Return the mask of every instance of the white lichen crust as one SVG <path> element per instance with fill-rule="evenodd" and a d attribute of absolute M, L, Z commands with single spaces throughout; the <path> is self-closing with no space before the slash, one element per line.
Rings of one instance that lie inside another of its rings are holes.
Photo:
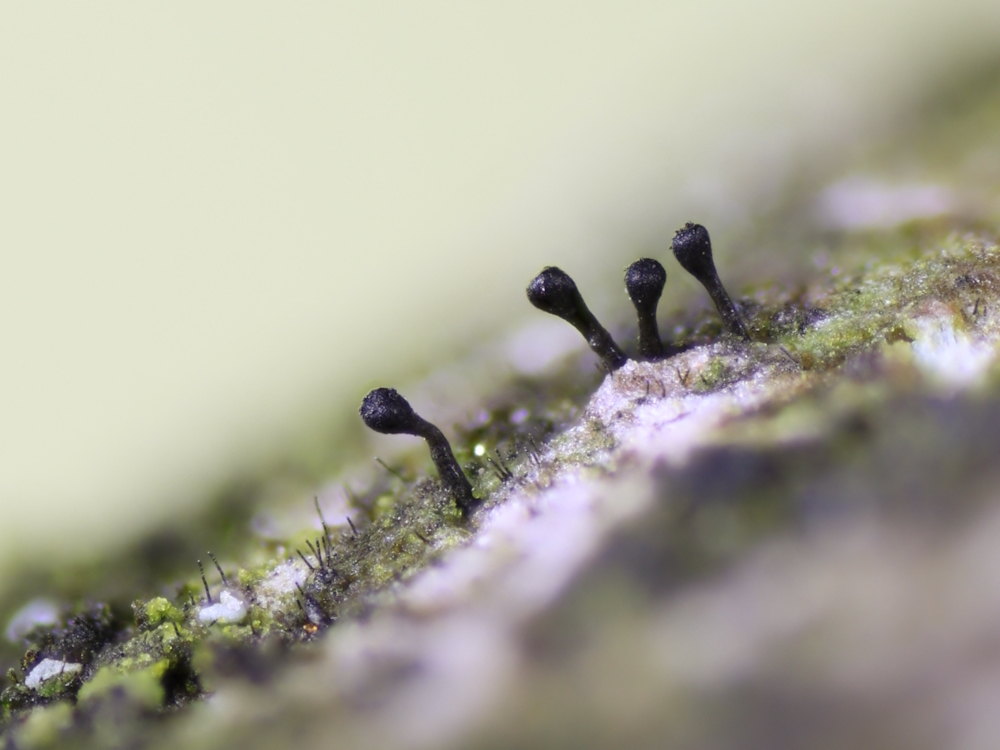
<path fill-rule="evenodd" d="M 325 528 L 316 520 L 271 560 L 192 604 L 160 598 L 137 604 L 138 634 L 105 667 L 127 674 L 154 674 L 182 663 L 198 665 L 200 689 L 213 694 L 207 711 L 189 714 L 164 735 L 165 746 L 202 742 L 207 725 L 226 727 L 218 746 L 267 746 L 269 726 L 280 726 L 288 706 L 365 706 L 340 715 L 343 738 L 363 737 L 368 746 L 435 748 L 459 741 L 490 717 L 533 668 L 523 643 L 525 629 L 557 605 L 623 527 L 666 508 L 681 515 L 677 493 L 660 479 L 671 472 L 683 472 L 707 452 L 729 446 L 781 452 L 787 447 L 830 438 L 842 414 L 864 412 L 874 393 L 901 390 L 948 398 L 980 388 L 997 377 L 1000 337 L 1000 256 L 996 248 L 967 238 L 925 258 L 815 290 L 789 313 L 788 306 L 757 309 L 747 322 L 757 341 L 749 343 L 723 338 L 693 346 L 659 362 L 631 361 L 607 376 L 576 415 L 542 442 L 509 457 L 508 476 L 480 474 L 475 481 L 483 506 L 467 524 L 437 483 L 380 476 L 353 512 L 361 528 Z M 805 628 L 816 609 L 778 604 L 750 619 L 744 639 L 726 636 L 727 647 L 714 646 L 725 627 L 702 631 L 671 605 L 658 603 L 651 627 L 630 635 L 651 655 L 644 668 L 681 691 L 716 686 L 756 668 L 755 647 L 769 648 L 783 629 Z M 258 685 L 212 673 L 214 647 L 261 648 L 269 639 L 314 640 L 323 639 L 306 660 Z M 737 545 L 740 529 L 734 519 L 706 514 L 706 549 Z M 712 599 L 688 604 L 704 623 L 736 617 L 725 602 Z M 82 666 L 46 659 L 24 681 L 29 688 L 58 673 L 79 672 Z M 321 743 L 325 726 L 317 719 L 300 730 Z M 739 580 L 734 589 L 775 593 Z M 493 418 L 476 415 L 473 433 Z M 490 453 L 467 446 L 468 459 Z M 347 476 L 344 485 L 362 487 L 363 481 Z M 677 642 L 698 658 L 673 650 Z"/>
<path fill-rule="evenodd" d="M 236 624 L 241 622 L 246 618 L 248 611 L 247 605 L 242 599 L 224 589 L 219 595 L 219 601 L 200 608 L 197 616 L 198 622 L 206 625 L 215 623 L 228 624 Z"/>
<path fill-rule="evenodd" d="M 45 658 L 36 665 L 27 676 L 24 683 L 26 687 L 37 690 L 45 682 L 54 678 L 73 675 L 82 671 L 82 664 L 63 661 L 49 658 Z"/>

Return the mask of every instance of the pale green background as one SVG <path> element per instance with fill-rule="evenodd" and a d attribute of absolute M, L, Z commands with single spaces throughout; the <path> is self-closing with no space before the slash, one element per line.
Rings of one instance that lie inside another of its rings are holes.
<path fill-rule="evenodd" d="M 611 276 L 651 237 L 692 217 L 734 227 L 780 196 L 788 175 L 883 124 L 909 98 L 995 47 L 1000 36 L 1000 4 L 996 0 L 769 2 L 236 3 L 4 4 L 0 15 L 0 590 L 16 561 L 99 550 L 190 507 L 214 481 L 279 449 L 296 431 L 354 405 L 373 382 L 390 382 L 535 314 L 523 299 L 523 285 L 544 264 L 561 264 L 594 292 L 596 310 L 607 309 Z"/>

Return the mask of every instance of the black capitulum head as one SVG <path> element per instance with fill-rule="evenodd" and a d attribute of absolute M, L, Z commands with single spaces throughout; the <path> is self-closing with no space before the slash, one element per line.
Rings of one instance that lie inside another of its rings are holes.
<path fill-rule="evenodd" d="M 370 429 L 383 434 L 418 434 L 423 420 L 414 412 L 411 406 L 394 388 L 376 388 L 365 396 L 359 411 L 364 422 Z"/>
<path fill-rule="evenodd" d="M 637 311 L 639 330 L 639 351 L 641 356 L 647 359 L 654 359 L 663 356 L 663 347 L 659 335 L 656 317 L 657 306 L 667 279 L 665 268 L 655 259 L 643 258 L 631 264 L 625 271 L 625 283 L 627 292 Z"/>
<path fill-rule="evenodd" d="M 606 330 L 599 323 L 587 307 L 571 277 L 557 267 L 547 267 L 529 283 L 526 292 L 529 300 L 536 308 L 561 318 L 575 327 L 586 339 L 590 347 L 600 358 L 609 371 L 616 370 L 626 363 L 627 358 Z"/>
<path fill-rule="evenodd" d="M 672 244 L 673 252 L 680 265 L 700 282 L 705 287 L 722 318 L 725 329 L 730 333 L 750 341 L 749 334 L 729 296 L 725 290 L 717 273 L 713 258 L 710 237 L 704 226 L 687 222 L 684 227 L 676 232 Z"/>
<path fill-rule="evenodd" d="M 634 262 L 625 271 L 625 284 L 629 296 L 635 306 L 655 309 L 662 294 L 667 278 L 666 270 L 657 260 L 648 258 L 643 258 Z"/>
<path fill-rule="evenodd" d="M 712 253 L 712 248 L 709 235 L 704 226 L 687 222 L 684 228 L 677 230 L 673 239 L 672 246 L 673 252 L 680 265 L 689 273 L 704 284 L 718 279 Z"/>
<path fill-rule="evenodd" d="M 572 278 L 558 267 L 546 267 L 531 281 L 526 291 L 528 298 L 532 305 L 541 310 L 564 319 L 569 319 L 577 316 L 581 310 L 585 310 L 586 306 Z"/>
<path fill-rule="evenodd" d="M 433 462 L 443 483 L 466 519 L 478 504 L 470 483 L 462 471 L 445 436 L 436 426 L 428 422 L 415 413 L 410 405 L 394 388 L 376 388 L 365 396 L 359 411 L 364 423 L 371 429 L 382 434 L 409 434 L 424 438 L 428 444 Z"/>

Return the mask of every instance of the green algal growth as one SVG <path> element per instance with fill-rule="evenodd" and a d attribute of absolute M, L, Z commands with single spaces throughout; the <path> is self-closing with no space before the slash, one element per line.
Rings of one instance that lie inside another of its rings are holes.
<path fill-rule="evenodd" d="M 422 458 L 423 479 L 385 471 L 351 494 L 352 528 L 312 527 L 271 546 L 263 555 L 251 543 L 246 567 L 229 565 L 224 579 L 208 569 L 208 593 L 196 573 L 176 583 L 173 595 L 134 601 L 132 621 L 114 616 L 108 607 L 83 609 L 56 627 L 36 634 L 15 681 L 0 697 L 4 725 L 16 736 L 51 736 L 50 724 L 34 716 L 55 716 L 58 736 L 69 719 L 76 728 L 123 701 L 140 715 L 154 715 L 183 705 L 212 691 L 222 675 L 276 673 L 288 649 L 390 602 L 407 580 L 476 536 L 478 517 L 465 518 L 450 488 L 435 477 L 429 460 Z M 484 512 L 503 502 L 513 492 L 542 493 L 562 475 L 609 474 L 618 466 L 619 426 L 635 418 L 634 409 L 674 392 L 706 401 L 766 377 L 780 378 L 784 389 L 807 391 L 842 367 L 855 368 L 874 352 L 881 367 L 920 362 L 921 347 L 993 339 L 998 333 L 992 310 L 1000 301 L 997 248 L 975 237 L 952 237 L 907 261 L 833 278 L 790 301 L 777 293 L 741 304 L 752 343 L 731 336 L 706 344 L 692 341 L 679 368 L 669 360 L 635 371 L 631 364 L 606 377 L 632 395 L 599 415 L 582 404 L 596 380 L 580 361 L 538 382 L 515 381 L 504 395 L 492 397 L 485 414 L 457 427 L 456 457 L 472 480 L 472 491 Z M 788 509 L 764 502 L 749 505 L 737 518 L 724 508 L 707 509 L 699 522 L 706 539 L 729 539 L 726 545 L 740 547 L 778 522 Z M 81 665 L 79 673 L 32 688 L 24 680 L 41 659 L 53 654 Z M 204 617 L 224 594 L 241 607 L 238 621 L 226 622 Z M 42 714 L 39 707 L 73 700 L 76 707 Z M 732 527 L 744 531 L 720 536 L 718 530 Z"/>

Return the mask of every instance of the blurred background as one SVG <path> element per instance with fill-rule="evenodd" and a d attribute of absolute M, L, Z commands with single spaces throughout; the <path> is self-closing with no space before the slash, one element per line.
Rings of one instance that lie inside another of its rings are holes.
<path fill-rule="evenodd" d="M 344 424 L 345 457 L 357 403 L 368 387 L 414 376 L 536 315 L 523 299 L 523 286 L 543 265 L 558 264 L 574 275 L 600 318 L 625 300 L 611 280 L 639 253 L 665 253 L 661 238 L 688 219 L 709 224 L 723 236 L 752 233 L 757 217 L 791 200 L 805 175 L 834 173 L 844 155 L 888 131 L 927 92 L 944 90 L 997 53 L 1000 5 L 994 1 L 704 2 L 370 3 L 103 5 L 4 5 L 0 18 L 0 591 L 14 584 L 24 566 L 51 566 L 108 553 L 167 520 L 193 513 L 212 486 L 284 451 L 310 431 L 332 435 Z M 732 277 L 747 278 L 754 257 L 731 257 Z"/>

